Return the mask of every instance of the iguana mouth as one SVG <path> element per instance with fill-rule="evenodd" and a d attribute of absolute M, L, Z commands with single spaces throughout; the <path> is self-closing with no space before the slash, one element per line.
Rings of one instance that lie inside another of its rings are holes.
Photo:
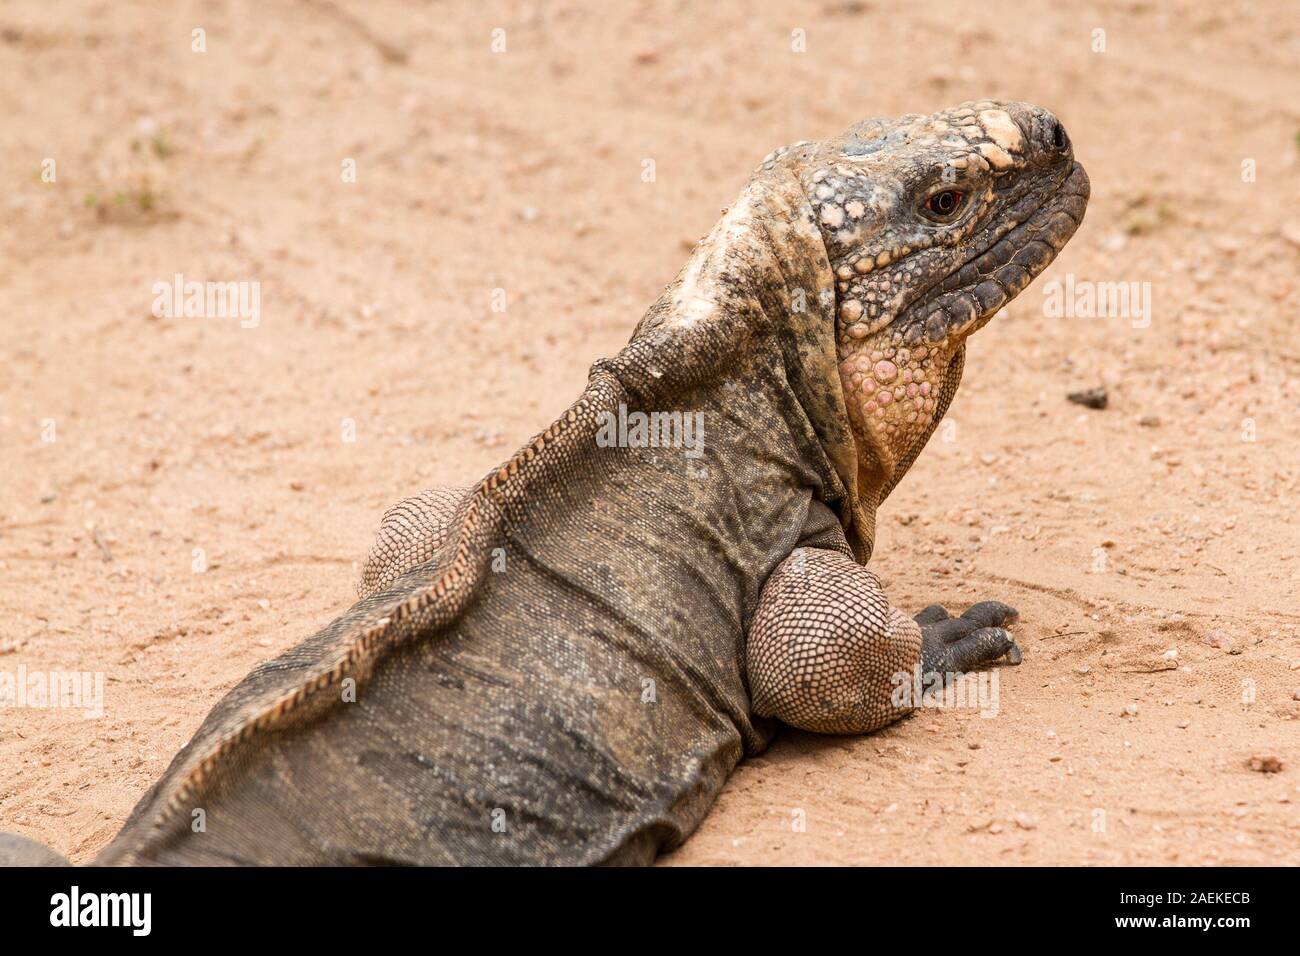
<path fill-rule="evenodd" d="M 1052 262 L 1081 223 L 1090 193 L 1089 179 L 1081 164 L 1075 161 L 1060 185 L 1022 214 L 1008 217 L 1012 225 L 997 232 L 991 244 L 976 253 L 942 279 L 920 293 L 906 309 L 900 323 L 904 345 L 937 344 L 949 338 L 967 336 L 982 327 Z M 1034 198 L 1031 193 L 1020 202 Z"/>

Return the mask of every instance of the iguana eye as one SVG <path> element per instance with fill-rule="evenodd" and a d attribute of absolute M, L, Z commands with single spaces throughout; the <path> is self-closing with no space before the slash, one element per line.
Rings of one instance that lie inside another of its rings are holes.
<path fill-rule="evenodd" d="M 949 189 L 931 195 L 925 202 L 925 210 L 930 218 L 945 221 L 952 220 L 963 207 L 965 199 L 965 194 L 957 190 Z"/>

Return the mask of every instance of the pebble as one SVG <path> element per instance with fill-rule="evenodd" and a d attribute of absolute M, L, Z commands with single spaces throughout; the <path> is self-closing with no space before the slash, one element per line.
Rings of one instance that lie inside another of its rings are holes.
<path fill-rule="evenodd" d="M 1252 756 L 1249 760 L 1248 765 L 1250 769 L 1257 772 L 1270 773 L 1279 773 L 1283 768 L 1283 764 L 1281 760 L 1278 756 L 1271 754 L 1258 754 Z"/>
<path fill-rule="evenodd" d="M 1203 638 L 1203 642 L 1210 646 L 1224 650 L 1231 654 L 1234 653 L 1240 653 L 1240 650 L 1235 648 L 1231 638 L 1223 632 L 1216 630 L 1209 633 Z"/>
<path fill-rule="evenodd" d="M 1070 402 L 1098 410 L 1104 410 L 1108 405 L 1108 394 L 1105 387 L 1097 387 L 1091 389 L 1067 394 L 1067 398 Z"/>

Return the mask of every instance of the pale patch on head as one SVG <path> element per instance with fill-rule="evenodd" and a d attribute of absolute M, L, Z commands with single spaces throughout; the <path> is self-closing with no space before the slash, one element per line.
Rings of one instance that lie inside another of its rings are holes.
<path fill-rule="evenodd" d="M 1020 152 L 1023 147 L 1023 138 L 1019 127 L 1005 110 L 985 110 L 978 113 L 978 118 L 988 138 L 1004 150 L 1011 152 Z"/>
<path fill-rule="evenodd" d="M 995 169 L 1005 169 L 1013 166 L 1014 162 L 1010 154 L 1000 147 L 992 143 L 982 143 L 979 147 L 980 152 Z"/>

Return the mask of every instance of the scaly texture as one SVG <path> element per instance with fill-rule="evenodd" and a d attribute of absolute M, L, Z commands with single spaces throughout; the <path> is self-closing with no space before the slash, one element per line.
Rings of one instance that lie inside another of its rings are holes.
<path fill-rule="evenodd" d="M 465 487 L 439 487 L 400 501 L 386 512 L 362 573 L 358 587 L 358 596 L 363 599 L 388 587 L 405 571 L 432 559 L 443 547 L 454 530 L 456 509 L 466 502 L 471 490 Z"/>
<path fill-rule="evenodd" d="M 253 671 L 215 707 L 99 859 L 100 863 L 646 863 L 697 827 L 736 761 L 765 747 L 777 717 L 821 731 L 866 730 L 905 712 L 880 701 L 881 676 L 892 667 L 975 668 L 1012 649 L 1005 614 L 926 620 L 919 628 L 890 607 L 865 564 L 873 547 L 875 510 L 913 461 L 958 387 L 967 337 L 1043 268 L 1079 224 L 1088 184 L 1052 114 L 1023 104 L 974 103 L 930 116 L 864 122 L 839 139 L 793 146 L 771 155 L 615 357 L 595 363 L 586 391 L 568 411 L 463 496 L 420 496 L 389 513 L 353 608 L 313 637 Z M 691 435 L 626 426 L 638 414 L 699 425 Z"/>
<path fill-rule="evenodd" d="M 909 711 L 890 701 L 896 675 L 909 675 L 921 659 L 922 633 L 919 625 L 888 604 L 877 576 L 840 551 L 800 548 L 778 566 L 765 585 L 762 602 L 751 626 L 747 644 L 748 671 L 754 712 L 808 730 L 825 733 L 864 733 L 886 725 Z"/>

